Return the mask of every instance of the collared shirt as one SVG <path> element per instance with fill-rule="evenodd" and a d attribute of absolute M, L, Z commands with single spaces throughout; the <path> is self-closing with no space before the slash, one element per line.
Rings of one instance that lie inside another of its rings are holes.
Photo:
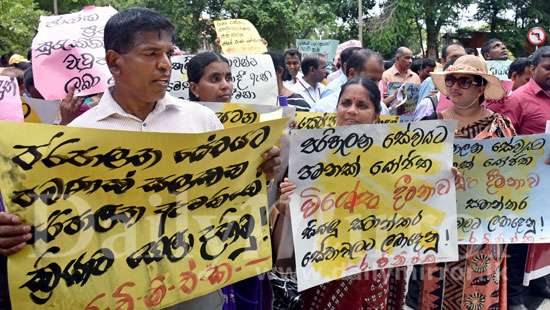
<path fill-rule="evenodd" d="M 330 82 L 327 86 L 327 89 L 338 94 L 340 93 L 341 88 L 347 81 L 348 80 L 346 75 L 345 74 L 341 74 Z"/>
<path fill-rule="evenodd" d="M 343 75 L 345 75 L 341 68 L 331 73 L 327 76 L 327 81 L 328 79 L 329 84 L 336 79 L 337 79 Z"/>
<path fill-rule="evenodd" d="M 71 122 L 68 126 L 104 129 L 135 131 L 160 132 L 185 133 L 199 133 L 223 129 L 223 126 L 215 115 L 213 111 L 197 103 L 176 98 L 167 93 L 164 98 L 158 101 L 153 109 L 143 121 L 135 116 L 126 112 L 114 99 L 109 91 L 106 91 L 97 105 Z"/>
<path fill-rule="evenodd" d="M 310 106 L 314 107 L 317 102 L 325 95 L 326 86 L 320 83 L 314 86 L 311 85 L 306 81 L 302 78 L 299 77 L 295 92 L 301 95 L 304 99 Z"/>
<path fill-rule="evenodd" d="M 299 90 L 298 85 L 299 87 L 298 80 L 299 79 L 303 77 L 303 74 L 300 70 L 297 75 L 296 81 L 291 79 L 292 80 L 283 81 L 283 85 L 288 89 L 294 92 L 296 92 Z"/>
<path fill-rule="evenodd" d="M 381 96 L 385 96 L 387 92 L 388 84 L 396 82 L 402 83 L 406 83 L 421 84 L 421 81 L 418 75 L 409 69 L 405 75 L 401 75 L 397 69 L 394 65 L 383 73 L 379 86 L 381 92 Z"/>
<path fill-rule="evenodd" d="M 543 90 L 532 78 L 529 82 L 514 91 L 505 101 L 486 106 L 495 112 L 500 113 L 510 118 L 516 130 L 519 135 L 539 134 L 545 132 L 546 125 L 546 121 L 550 119 L 550 92 Z"/>

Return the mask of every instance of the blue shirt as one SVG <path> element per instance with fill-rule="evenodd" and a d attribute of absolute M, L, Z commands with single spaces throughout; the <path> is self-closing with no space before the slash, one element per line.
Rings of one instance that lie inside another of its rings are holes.
<path fill-rule="evenodd" d="M 423 99 L 429 96 L 432 91 L 435 90 L 435 86 L 433 82 L 431 77 L 427 77 L 421 84 L 419 90 L 419 94 L 417 103 L 420 103 L 422 100 Z"/>

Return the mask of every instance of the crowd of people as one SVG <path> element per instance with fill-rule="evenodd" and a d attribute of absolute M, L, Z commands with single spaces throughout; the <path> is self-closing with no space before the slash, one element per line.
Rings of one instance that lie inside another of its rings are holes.
<path fill-rule="evenodd" d="M 458 120 L 457 138 L 481 139 L 543 133 L 550 116 L 550 46 L 539 47 L 529 58 L 516 58 L 508 68 L 509 83 L 505 83 L 489 72 L 486 60 L 507 60 L 510 54 L 501 40 L 491 39 L 484 44 L 479 55 L 475 49 L 470 52 L 457 42 L 443 46 L 441 63 L 428 58 L 414 59 L 413 51 L 406 47 L 397 47 L 393 61 L 387 61 L 377 52 L 361 46 L 348 47 L 340 53 L 337 67 L 329 76 L 326 55 L 303 55 L 298 49 L 288 49 L 284 53 L 270 52 L 277 79 L 278 93 L 299 111 L 335 112 L 337 126 L 377 123 L 381 114 L 388 114 L 396 101 L 396 93 L 389 93 L 389 83 L 413 83 L 419 88 L 414 120 Z M 295 186 L 287 177 L 279 182 L 279 196 L 271 210 L 270 218 L 275 266 L 269 277 L 252 277 L 201 297 L 184 302 L 168 309 L 475 309 L 527 309 L 525 297 L 532 293 L 550 299 L 550 285 L 544 277 L 531 282 L 530 288 L 523 286 L 523 275 L 530 245 L 477 245 L 459 246 L 459 260 L 455 262 L 430 264 L 370 271 L 297 292 L 293 258 L 278 257 L 277 250 L 291 242 L 286 236 L 293 234 L 283 219 L 290 217 L 289 202 Z M 175 98 L 166 92 L 171 72 L 170 58 L 174 50 L 174 28 L 170 21 L 152 10 L 133 8 L 116 14 L 108 21 L 104 31 L 104 42 L 107 64 L 113 76 L 114 86 L 103 93 L 83 98 L 74 95 L 75 89 L 71 88 L 61 103 L 59 124 L 77 127 L 158 132 L 197 133 L 222 129 L 222 125 L 211 110 L 194 102 L 230 102 L 233 94 L 233 84 L 229 60 L 215 51 L 202 52 L 193 57 L 187 65 L 190 101 Z M 31 228 L 14 214 L 0 212 L 0 309 L 10 309 L 6 258 L 24 248 L 32 237 Z M 42 98 L 34 84 L 30 53 L 26 58 L 19 55 L 12 55 L 0 70 L 0 74 L 16 78 L 20 87 L 20 93 L 32 98 Z M 281 162 L 280 150 L 275 146 L 263 155 L 265 160 L 260 169 L 272 180 Z"/>

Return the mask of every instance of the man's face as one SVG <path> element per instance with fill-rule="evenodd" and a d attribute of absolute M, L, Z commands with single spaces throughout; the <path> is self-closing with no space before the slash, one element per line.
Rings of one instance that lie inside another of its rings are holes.
<path fill-rule="evenodd" d="M 375 57 L 371 57 L 364 63 L 362 71 L 359 73 L 361 77 L 362 76 L 367 78 L 377 83 L 382 79 L 382 76 L 384 71 L 384 67 L 380 60 Z"/>
<path fill-rule="evenodd" d="M 285 63 L 288 70 L 292 77 L 295 78 L 300 70 L 300 66 L 301 64 L 300 60 L 298 56 L 288 55 L 285 58 Z"/>
<path fill-rule="evenodd" d="M 125 91 L 127 96 L 134 97 L 141 101 L 150 102 L 155 102 L 163 98 L 170 80 L 171 68 L 171 61 L 170 59 L 173 48 L 172 37 L 172 33 L 164 31 L 148 31 L 136 33 L 134 40 L 134 45 L 128 52 L 121 54 L 111 51 L 107 53 L 115 53 L 113 57 L 113 64 L 109 65 L 115 79 L 116 88 Z"/>
<path fill-rule="evenodd" d="M 487 57 L 488 60 L 507 60 L 508 58 L 508 51 L 506 46 L 503 42 L 499 41 L 497 41 L 492 44 Z"/>
<path fill-rule="evenodd" d="M 407 49 L 407 50 L 404 51 L 401 56 L 397 57 L 396 61 L 398 64 L 400 69 L 402 70 L 406 70 L 410 69 L 412 62 L 412 51 L 411 51 Z"/>
<path fill-rule="evenodd" d="M 540 62 L 534 69 L 533 74 L 533 78 L 538 85 L 544 90 L 546 91 L 550 91 L 550 57 L 543 57 Z"/>
<path fill-rule="evenodd" d="M 317 81 L 319 82 L 323 81 L 328 74 L 327 67 L 326 58 L 322 57 L 320 58 L 319 59 L 319 68 L 317 71 Z"/>
<path fill-rule="evenodd" d="M 451 45 L 447 47 L 447 54 L 445 59 L 445 63 L 447 63 L 460 57 L 466 54 L 465 48 L 459 45 Z"/>

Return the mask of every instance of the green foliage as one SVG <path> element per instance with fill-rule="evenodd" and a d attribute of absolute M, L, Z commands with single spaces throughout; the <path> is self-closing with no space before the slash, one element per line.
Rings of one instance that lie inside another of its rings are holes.
<path fill-rule="evenodd" d="M 550 1 L 546 0 L 480 0 L 478 4 L 478 12 L 475 17 L 485 21 L 488 23 L 491 36 L 500 38 L 512 52 L 515 56 L 526 56 L 526 47 L 531 48 L 526 40 L 528 28 L 539 26 L 545 28 L 548 32 L 550 29 Z M 513 10 L 513 18 L 505 18 L 505 12 L 509 9 Z"/>
<path fill-rule="evenodd" d="M 297 38 L 318 39 L 316 32 L 322 33 L 323 39 L 336 39 L 343 42 L 357 37 L 358 29 L 357 16 L 358 0 L 155 0 L 56 0 L 59 15 L 81 10 L 83 6 L 92 4 L 99 6 L 110 5 L 119 10 L 139 6 L 151 8 L 170 18 L 176 27 L 176 42 L 180 48 L 195 52 L 207 43 L 213 43 L 216 36 L 212 21 L 224 18 L 242 18 L 250 20 L 269 43 L 270 49 L 281 50 L 294 45 Z M 458 20 L 458 13 L 473 1 L 471 0 L 460 1 L 448 0 L 385 0 L 381 2 L 373 0 L 362 0 L 364 29 L 363 41 L 365 46 L 378 51 L 387 57 L 391 57 L 398 46 L 408 46 L 416 53 L 421 52 L 423 43 L 427 45 L 426 54 L 435 57 L 439 48 L 439 35 L 443 26 L 452 25 Z M 526 32 L 530 27 L 541 26 L 550 31 L 550 0 L 477 0 L 478 11 L 475 17 L 487 22 L 489 30 L 502 39 L 514 53 L 519 53 L 526 45 Z M 40 15 L 53 14 L 55 0 L 0 0 L 0 53 L 26 52 L 36 31 Z M 369 14 L 377 3 L 381 3 L 382 14 L 375 16 Z M 510 8 L 514 13 L 513 19 L 507 19 L 503 12 Z"/>
<path fill-rule="evenodd" d="M 17 53 L 25 55 L 31 46 L 32 39 L 38 26 L 39 16 L 46 14 L 38 9 L 32 0 L 0 0 L 0 54 L 8 54 Z"/>

